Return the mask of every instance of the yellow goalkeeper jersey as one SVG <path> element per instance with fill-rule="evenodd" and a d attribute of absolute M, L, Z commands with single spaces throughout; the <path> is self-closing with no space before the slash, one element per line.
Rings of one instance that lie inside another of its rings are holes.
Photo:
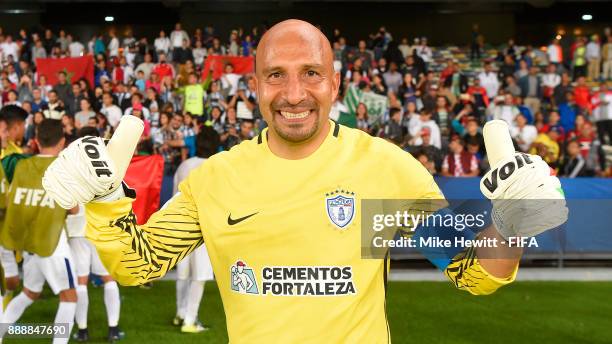
<path fill-rule="evenodd" d="M 260 136 L 210 158 L 181 183 L 178 194 L 141 226 L 135 224 L 130 197 L 107 203 L 90 203 L 87 207 L 88 226 L 87 235 L 94 242 L 106 267 L 122 285 L 136 285 L 162 276 L 181 259 L 203 243 L 207 246 L 225 310 L 230 343 L 389 343 L 390 337 L 385 308 L 388 259 L 361 259 L 360 199 L 413 199 L 442 197 L 431 175 L 409 154 L 382 139 L 330 122 L 330 130 L 322 145 L 309 157 L 299 160 L 288 160 L 277 157 L 268 149 L 265 129 Z M 456 286 L 476 294 L 488 294 L 512 279 L 500 280 L 487 274 L 480 266 L 472 251 L 466 251 L 455 257 L 445 271 Z M 471 282 L 464 279 L 469 273 Z"/>

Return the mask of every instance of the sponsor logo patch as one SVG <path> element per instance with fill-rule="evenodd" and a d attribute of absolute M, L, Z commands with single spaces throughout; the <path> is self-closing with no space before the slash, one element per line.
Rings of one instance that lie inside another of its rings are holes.
<path fill-rule="evenodd" d="M 259 294 L 256 279 L 252 268 L 248 267 L 242 260 L 238 260 L 235 264 L 231 266 L 230 270 L 231 282 L 231 290 L 243 294 Z"/>

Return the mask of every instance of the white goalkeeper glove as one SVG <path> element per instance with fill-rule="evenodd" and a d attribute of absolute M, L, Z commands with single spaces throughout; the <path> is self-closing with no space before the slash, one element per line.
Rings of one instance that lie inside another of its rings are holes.
<path fill-rule="evenodd" d="M 480 188 L 484 196 L 492 200 L 493 209 L 492 214 L 492 219 L 499 233 L 506 239 L 514 236 L 531 237 L 550 229 L 555 228 L 566 222 L 568 215 L 565 198 L 559 179 L 553 175 L 549 165 L 538 156 L 518 153 L 501 160 L 481 179 Z"/>
<path fill-rule="evenodd" d="M 118 193 L 122 193 L 121 183 L 116 181 L 116 170 L 113 162 L 109 157 L 104 140 L 98 137 L 87 136 L 76 140 L 63 150 L 47 169 L 42 180 L 43 187 L 56 202 L 64 209 L 70 209 L 79 204 L 84 204 L 94 201 L 100 201 L 119 198 Z"/>

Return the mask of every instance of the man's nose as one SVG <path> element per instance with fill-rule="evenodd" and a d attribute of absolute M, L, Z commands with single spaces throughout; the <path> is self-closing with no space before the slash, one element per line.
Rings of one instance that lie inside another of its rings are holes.
<path fill-rule="evenodd" d="M 307 96 L 305 88 L 303 84 L 303 80 L 297 75 L 289 76 L 285 91 L 286 97 L 287 102 L 292 105 L 296 105 L 305 100 Z"/>

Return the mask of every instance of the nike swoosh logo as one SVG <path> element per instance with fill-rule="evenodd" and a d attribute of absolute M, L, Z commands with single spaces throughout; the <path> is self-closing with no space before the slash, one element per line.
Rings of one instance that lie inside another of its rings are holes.
<path fill-rule="evenodd" d="M 257 212 L 240 218 L 234 219 L 231 218 L 231 212 L 228 216 L 228 217 L 227 221 L 228 225 L 232 226 L 237 224 L 259 213 Z"/>

